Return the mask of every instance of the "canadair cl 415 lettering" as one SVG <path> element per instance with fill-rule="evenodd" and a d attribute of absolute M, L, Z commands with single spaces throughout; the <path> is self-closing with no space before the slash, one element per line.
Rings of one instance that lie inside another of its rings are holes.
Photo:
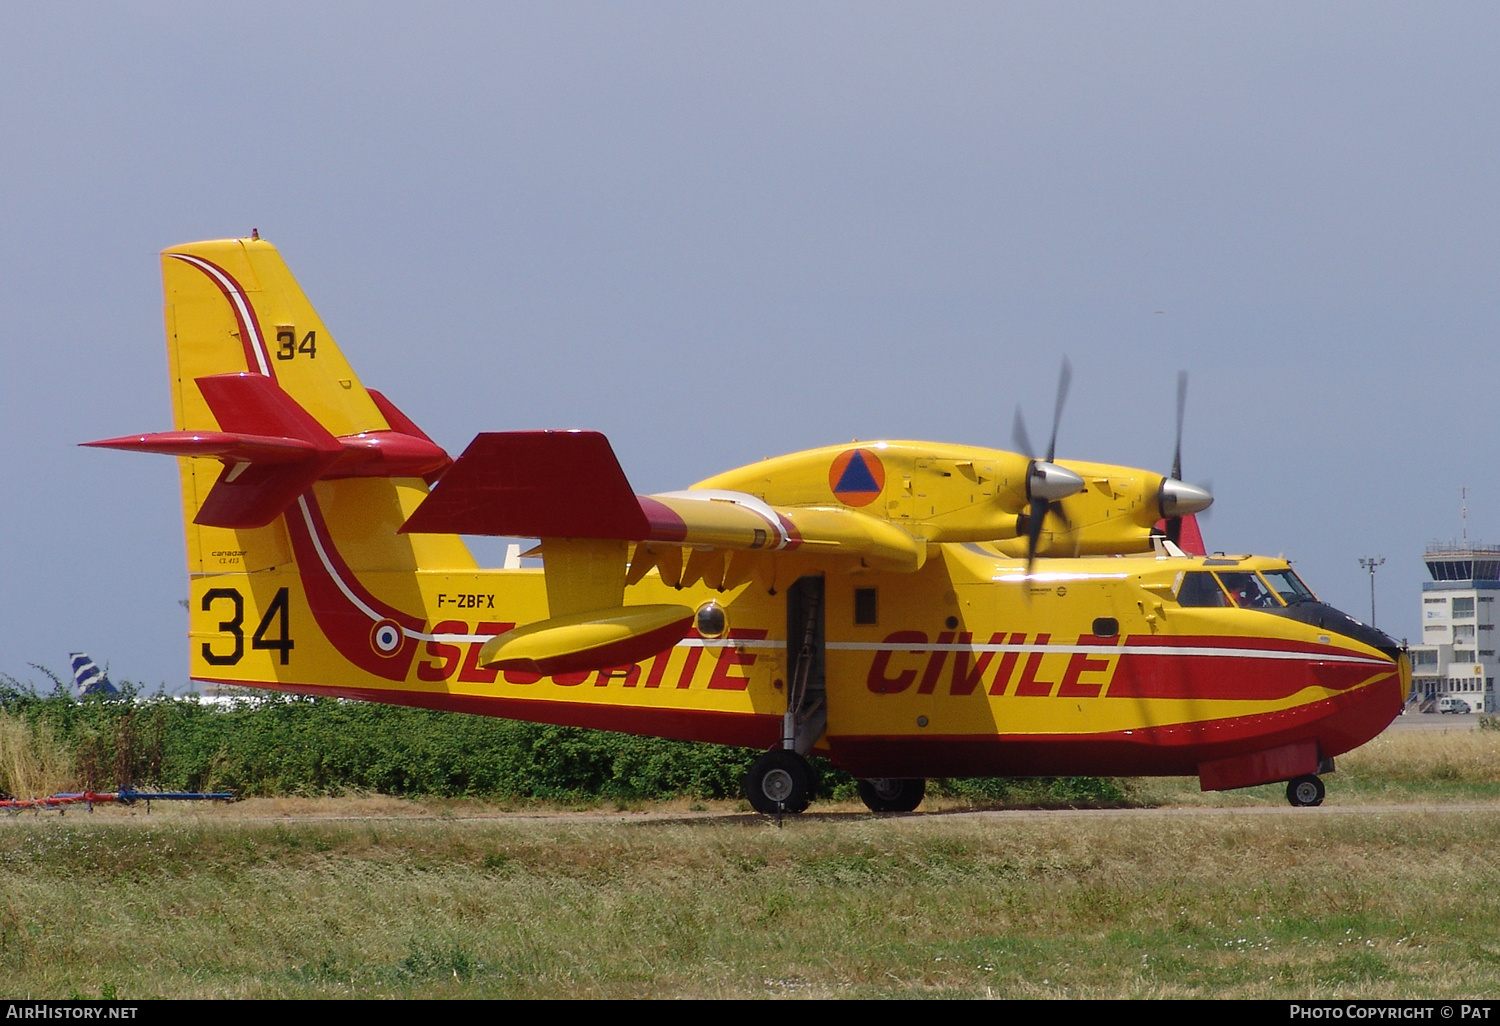
<path fill-rule="evenodd" d="M 1408 659 L 1392 639 L 1317 601 L 1282 559 L 1203 555 L 1194 515 L 1212 499 L 1171 474 L 1054 458 L 1066 367 L 1046 457 L 1033 454 L 1018 413 L 1015 451 L 909 441 L 860 442 L 769 459 L 664 495 L 636 495 L 603 435 L 579 430 L 480 434 L 455 462 L 382 394 L 363 386 L 272 245 L 255 238 L 187 244 L 162 253 L 174 430 L 87 443 L 179 457 L 191 588 L 191 673 L 194 679 L 760 748 L 746 791 L 757 810 L 799 812 L 811 798 L 810 754 L 822 754 L 860 779 L 863 799 L 878 812 L 914 809 L 929 777 L 988 775 L 1198 775 L 1205 790 L 1286 781 L 1293 804 L 1317 804 L 1334 757 L 1369 740 L 1396 716 L 1410 686 Z M 478 569 L 459 534 L 537 537 L 543 568 Z"/>

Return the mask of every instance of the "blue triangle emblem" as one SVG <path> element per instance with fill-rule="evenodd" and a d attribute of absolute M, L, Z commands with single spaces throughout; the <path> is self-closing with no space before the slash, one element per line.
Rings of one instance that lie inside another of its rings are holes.
<path fill-rule="evenodd" d="M 862 452 L 855 451 L 834 489 L 835 494 L 846 493 L 877 493 L 881 490 L 868 467 Z"/>

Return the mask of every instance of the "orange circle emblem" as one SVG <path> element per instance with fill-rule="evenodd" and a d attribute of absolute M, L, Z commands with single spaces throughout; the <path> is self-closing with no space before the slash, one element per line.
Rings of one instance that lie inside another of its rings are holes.
<path fill-rule="evenodd" d="M 885 472 L 882 462 L 873 451 L 866 449 L 851 449 L 840 454 L 832 463 L 829 474 L 830 487 L 836 498 L 846 505 L 858 507 L 868 505 L 879 497 L 885 482 Z"/>

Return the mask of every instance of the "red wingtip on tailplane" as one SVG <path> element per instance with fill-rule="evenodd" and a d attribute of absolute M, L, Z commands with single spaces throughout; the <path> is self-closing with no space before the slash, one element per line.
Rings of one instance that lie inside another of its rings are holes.
<path fill-rule="evenodd" d="M 386 416 L 394 430 L 335 437 L 268 377 L 248 372 L 199 377 L 197 384 L 222 431 L 171 431 L 90 442 L 84 445 L 185 456 L 216 457 L 226 465 L 193 520 L 200 525 L 247 530 L 267 525 L 319 479 L 360 476 L 416 476 L 439 472 L 451 462 L 444 451 L 386 401 L 397 419 Z"/>
<path fill-rule="evenodd" d="M 373 389 L 367 389 L 368 394 L 395 434 L 428 443 L 441 458 L 438 465 L 421 473 L 425 481 L 430 487 L 443 475 L 453 462 L 441 448 L 414 422 L 380 392 Z"/>
<path fill-rule="evenodd" d="M 405 533 L 446 533 L 540 537 L 639 540 L 650 537 L 651 526 L 604 435 L 585 431 L 492 432 L 478 435 L 400 530 Z"/>

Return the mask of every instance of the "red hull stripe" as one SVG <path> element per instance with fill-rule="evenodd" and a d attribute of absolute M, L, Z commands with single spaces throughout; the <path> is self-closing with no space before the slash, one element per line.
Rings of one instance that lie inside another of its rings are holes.
<path fill-rule="evenodd" d="M 1105 693 L 1112 699 L 1182 699 L 1275 700 L 1289 697 L 1309 687 L 1341 691 L 1387 679 L 1399 679 L 1394 664 L 1348 663 L 1301 659 L 1299 666 L 1252 657 L 1226 659 L 1176 655 L 1169 658 L 1122 656 Z"/>
<path fill-rule="evenodd" d="M 254 310 L 240 284 L 227 272 L 211 262 L 196 256 L 172 253 L 167 255 L 197 268 L 213 281 L 228 300 L 238 323 L 241 341 L 247 360 L 247 369 L 275 380 L 275 376 Z"/>
<path fill-rule="evenodd" d="M 1249 658 L 1354 663 L 1375 667 L 1391 665 L 1391 660 L 1378 656 L 1356 653 L 1326 645 L 1285 640 L 1215 636 L 1164 638 L 1127 637 L 1125 645 L 1102 643 L 1065 644 L 1037 643 L 1024 644 L 959 642 L 953 643 L 903 642 L 828 642 L 825 648 L 835 651 L 850 651 L 1019 653 L 1162 656 L 1174 658 L 1189 656 L 1242 659 Z"/>
<path fill-rule="evenodd" d="M 780 738 L 781 716 L 694 710 L 647 708 L 590 703 L 480 697 L 434 692 L 339 687 L 283 682 L 250 682 L 199 677 L 204 682 L 399 705 L 484 715 L 529 722 L 580 727 L 671 739 L 762 749 L 770 747 Z"/>
<path fill-rule="evenodd" d="M 320 629 L 345 659 L 369 673 L 397 682 L 405 680 L 416 651 L 425 621 L 395 609 L 374 597 L 348 568 L 329 537 L 315 498 L 309 493 L 299 497 L 285 519 L 301 579 L 312 613 Z M 400 646 L 387 653 L 375 648 L 371 633 L 383 621 L 391 621 L 400 627 L 403 636 Z"/>
<path fill-rule="evenodd" d="M 1357 658 L 1375 662 L 1384 661 L 1381 656 L 1353 655 L 1344 650 L 1332 647 L 1331 643 L 1305 642 L 1286 639 L 1246 637 L 1200 636 L 1163 636 L 1137 635 L 1126 638 L 1126 646 L 1145 649 L 1187 649 L 1211 647 L 1217 649 L 1232 648 L 1244 651 L 1261 651 L 1287 653 L 1300 653 L 1326 659 Z M 1346 640 L 1335 634 L 1330 634 L 1331 639 Z"/>
<path fill-rule="evenodd" d="M 1200 763 L 1246 755 L 1310 740 L 1315 741 L 1322 756 L 1331 758 L 1360 746 L 1381 732 L 1400 713 L 1400 683 L 1394 679 L 1286 710 L 1135 730 L 1091 734 L 1017 735 L 848 736 L 828 738 L 834 764 L 860 777 L 1050 776 L 1055 775 L 1197 775 Z"/>

